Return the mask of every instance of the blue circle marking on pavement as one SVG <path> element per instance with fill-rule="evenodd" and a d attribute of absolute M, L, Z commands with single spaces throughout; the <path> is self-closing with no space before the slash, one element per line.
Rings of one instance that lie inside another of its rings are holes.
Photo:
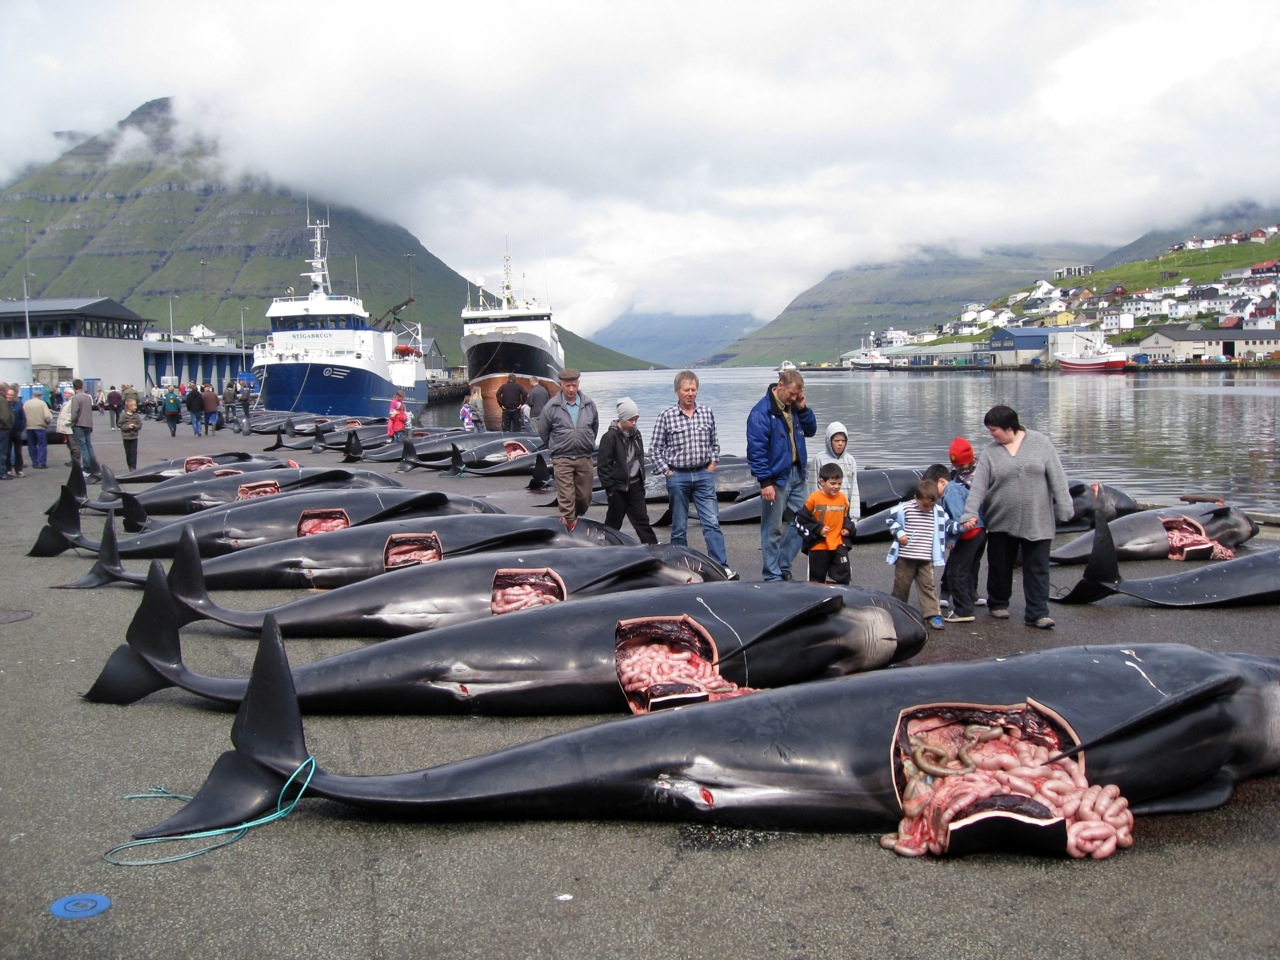
<path fill-rule="evenodd" d="M 62 918 L 74 919 L 85 918 L 95 916 L 107 910 L 111 905 L 110 899 L 104 895 L 98 894 L 77 894 L 62 898 L 52 904 L 50 909 L 54 916 Z"/>

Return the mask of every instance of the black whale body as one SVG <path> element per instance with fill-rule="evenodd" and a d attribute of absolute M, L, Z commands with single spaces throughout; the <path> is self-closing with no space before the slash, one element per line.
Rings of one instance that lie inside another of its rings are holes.
<path fill-rule="evenodd" d="M 382 516 L 408 516 L 412 510 L 422 514 L 494 512 L 495 507 L 475 499 L 394 487 L 352 489 L 333 489 L 254 499 L 195 513 L 178 523 L 117 539 L 118 556 L 126 558 L 172 558 L 185 528 L 195 532 L 200 555 L 208 558 L 261 544 L 297 537 L 303 518 L 320 513 L 342 513 L 352 524 Z M 61 505 L 50 517 L 28 556 L 55 556 L 69 548 L 97 551 L 101 543 L 83 538 L 74 501 L 64 496 Z"/>
<path fill-rule="evenodd" d="M 395 538 L 428 537 L 437 544 L 443 558 L 458 557 L 482 552 L 552 547 L 568 548 L 634 544 L 633 538 L 583 517 L 570 534 L 558 517 L 532 517 L 499 513 L 444 513 L 361 523 L 317 537 L 293 538 L 203 560 L 202 573 L 207 589 L 335 588 L 369 579 L 387 572 L 387 548 Z"/>
<path fill-rule="evenodd" d="M 888 595 L 851 588 L 846 590 L 815 584 L 762 585 L 740 581 L 648 589 L 579 599 L 392 639 L 351 652 L 295 667 L 296 691 L 305 710 L 528 715 L 617 712 L 629 709 L 619 678 L 617 644 L 620 624 L 641 621 L 663 632 L 694 632 L 715 650 L 720 676 L 740 686 L 776 686 L 879 667 L 913 656 L 925 645 L 925 630 L 918 613 Z M 156 590 L 147 619 L 132 622 L 123 645 L 112 654 L 86 698 L 96 702 L 127 704 L 171 685 L 208 698 L 235 704 L 246 694 L 247 680 L 200 676 L 183 665 L 178 631 L 184 615 L 165 598 L 164 572 L 153 562 L 147 591 Z M 279 637 L 273 618 L 268 618 L 262 634 Z"/>
<path fill-rule="evenodd" d="M 1233 559 L 1194 567 L 1166 576 L 1142 579 L 1125 580 L 1120 573 L 1116 551 L 1109 524 L 1099 524 L 1095 529 L 1092 553 L 1080 581 L 1065 595 L 1052 598 L 1057 602 L 1067 604 L 1089 603 L 1119 593 L 1159 605 L 1175 607 L 1208 607 L 1274 603 L 1280 601 L 1280 550 L 1276 549 L 1247 554 Z"/>
<path fill-rule="evenodd" d="M 1179 644 L 1069 647 L 988 660 L 893 669 L 756 693 L 740 698 L 608 722 L 408 774 L 341 776 L 316 766 L 305 795 L 426 819 L 615 818 L 682 820 L 776 830 L 879 831 L 895 828 L 903 814 L 895 788 L 891 748 L 903 712 L 924 705 L 1039 705 L 1071 727 L 1092 783 L 1117 785 L 1136 814 L 1208 810 L 1227 802 L 1239 780 L 1276 771 L 1280 761 L 1277 737 L 1279 660 L 1208 653 Z M 217 759 L 204 786 L 181 812 L 136 836 L 157 837 L 238 824 L 274 808 L 287 779 L 310 758 L 286 655 L 275 631 L 265 629 L 250 684 L 231 730 L 233 749 Z"/>
<path fill-rule="evenodd" d="M 199 560 L 181 549 L 167 579 L 176 603 L 196 616 L 259 633 L 268 614 L 274 618 L 283 636 L 354 636 L 363 638 L 394 637 L 492 616 L 504 583 L 519 590 L 535 580 L 556 603 L 579 597 L 657 587 L 726 580 L 723 568 L 690 548 L 672 545 L 636 546 L 600 546 L 588 551 L 558 547 L 491 551 L 392 570 L 371 578 L 263 610 L 233 610 L 215 604 L 204 587 Z M 135 616 L 146 624 L 150 612 L 145 602 Z"/>
<path fill-rule="evenodd" d="M 1203 528 L 1205 535 L 1229 548 L 1235 548 L 1257 534 L 1258 526 L 1239 508 L 1221 504 L 1191 504 L 1184 507 L 1172 507 L 1142 511 L 1117 518 L 1109 522 L 1110 533 L 1115 543 L 1117 558 L 1123 560 L 1162 559 L 1170 556 L 1169 533 L 1163 521 L 1185 519 Z M 1092 530 L 1053 550 L 1049 558 L 1057 564 L 1081 564 L 1087 562 L 1092 552 L 1094 537 Z"/>

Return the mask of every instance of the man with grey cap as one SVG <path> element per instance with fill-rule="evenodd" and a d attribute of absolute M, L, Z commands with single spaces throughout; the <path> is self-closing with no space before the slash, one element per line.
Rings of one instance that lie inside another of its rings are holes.
<path fill-rule="evenodd" d="M 556 483 L 558 508 L 566 528 L 572 532 L 578 516 L 585 514 L 591 503 L 593 480 L 593 458 L 599 426 L 598 412 L 593 401 L 579 390 L 580 372 L 567 367 L 559 372 L 561 391 L 545 405 L 539 420 L 538 431 L 552 458 L 552 470 Z"/>

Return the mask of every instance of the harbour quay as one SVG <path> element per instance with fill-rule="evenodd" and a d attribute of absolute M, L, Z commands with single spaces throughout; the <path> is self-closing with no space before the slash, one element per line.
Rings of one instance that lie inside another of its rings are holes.
<path fill-rule="evenodd" d="M 707 958 L 957 957 L 1118 958 L 1275 956 L 1280 949 L 1279 881 L 1280 777 L 1246 781 L 1227 804 L 1206 812 L 1139 818 L 1133 847 L 1102 863 L 1007 853 L 915 861 L 888 854 L 871 834 L 759 832 L 640 820 L 438 822 L 380 815 L 305 797 L 290 815 L 221 850 L 163 866 L 109 865 L 101 854 L 175 812 L 179 799 L 124 799 L 159 786 L 179 795 L 195 792 L 229 742 L 233 713 L 175 690 L 163 690 L 125 708 L 81 700 L 139 609 L 140 591 L 122 584 L 89 591 L 49 589 L 84 576 L 94 557 L 73 551 L 46 560 L 26 557 L 66 476 L 64 447 L 53 447 L 49 469 L 0 485 L 0 541 L 11 561 L 0 585 L 0 717 L 5 733 L 0 778 L 4 849 L 0 864 L 0 958 L 39 960 L 172 955 L 185 957 L 556 958 L 595 960 L 602 954 Z M 1054 606 L 1055 631 L 1025 628 L 1016 583 L 1012 620 L 979 619 L 933 632 L 917 663 L 968 660 L 1074 644 L 1177 642 L 1208 650 L 1275 655 L 1275 606 L 1170 611 L 1120 597 L 1081 607 Z M 303 718 L 309 747 L 321 766 L 346 775 L 416 770 L 615 718 L 310 715 Z M 423 469 L 396 475 L 394 464 L 367 464 L 416 488 L 484 498 L 512 513 L 553 515 L 553 494 L 528 490 L 527 477 L 450 477 Z M 257 646 L 250 636 L 218 625 L 192 624 L 182 630 L 184 657 L 195 671 L 232 678 L 247 675 Z M 147 422 L 140 440 L 139 463 L 223 451 L 260 452 L 272 438 L 221 433 L 205 441 Z M 747 580 L 759 579 L 759 528 L 725 525 L 729 562 Z M 883 544 L 866 544 L 853 551 L 853 582 L 887 591 L 892 579 Z M 288 640 L 289 659 L 297 664 L 366 645 L 368 640 Z M 51 904 L 76 894 L 105 896 L 110 909 L 77 920 L 54 915 Z M 216 598 L 230 607 L 263 608 L 298 596 L 286 591 L 220 591 Z M 93 434 L 97 451 L 114 470 L 124 463 L 119 443 L 105 426 Z M 1054 593 L 1075 584 L 1080 568 L 1053 568 Z M 1125 576 L 1154 576 L 1170 563 L 1125 564 Z M 296 454 L 308 466 L 336 465 L 338 453 Z M 1250 549 L 1280 546 L 1280 532 L 1268 526 Z M 138 860 L 177 852 L 162 846 L 129 851 Z M 869 737 L 877 731 L 832 730 L 832 736 Z M 695 523 L 690 544 L 703 544 Z"/>

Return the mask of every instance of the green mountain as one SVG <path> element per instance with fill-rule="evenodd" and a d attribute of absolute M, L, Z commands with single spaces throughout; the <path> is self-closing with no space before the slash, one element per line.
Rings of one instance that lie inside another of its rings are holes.
<path fill-rule="evenodd" d="M 871 264 L 835 272 L 794 299 L 774 321 L 724 348 L 720 353 L 707 361 L 712 365 L 775 365 L 784 359 L 814 364 L 834 361 L 841 353 L 858 348 L 862 341 L 887 328 L 916 329 L 940 325 L 957 317 L 966 302 L 990 302 L 992 298 L 1051 275 L 1059 267 L 1090 263 L 1107 251 L 1102 245 L 1056 244 L 997 249 L 976 257 L 962 257 L 948 250 L 924 249 L 915 257 L 894 262 Z"/>
<path fill-rule="evenodd" d="M 105 296 L 119 301 L 167 333 L 172 303 L 174 330 L 184 332 L 197 323 L 238 338 L 242 323 L 250 343 L 268 332 L 264 314 L 272 298 L 307 283 L 301 276 L 311 251 L 308 218 L 328 220 L 328 264 L 334 293 L 360 296 L 374 318 L 412 295 L 417 299 L 399 317 L 422 325 L 424 337 L 434 337 L 450 364 L 462 364 L 460 311 L 467 301 L 467 281 L 430 252 L 405 229 L 314 198 L 308 199 L 280 186 L 247 177 L 230 183 L 221 172 L 215 143 L 177 144 L 169 99 L 148 102 L 103 135 L 82 139 L 55 161 L 0 189 L 0 298 L 21 298 L 23 272 L 35 274 L 28 287 L 31 298 Z M 570 334 L 564 337 L 567 362 L 584 370 L 649 366 L 646 362 L 624 357 Z"/>

